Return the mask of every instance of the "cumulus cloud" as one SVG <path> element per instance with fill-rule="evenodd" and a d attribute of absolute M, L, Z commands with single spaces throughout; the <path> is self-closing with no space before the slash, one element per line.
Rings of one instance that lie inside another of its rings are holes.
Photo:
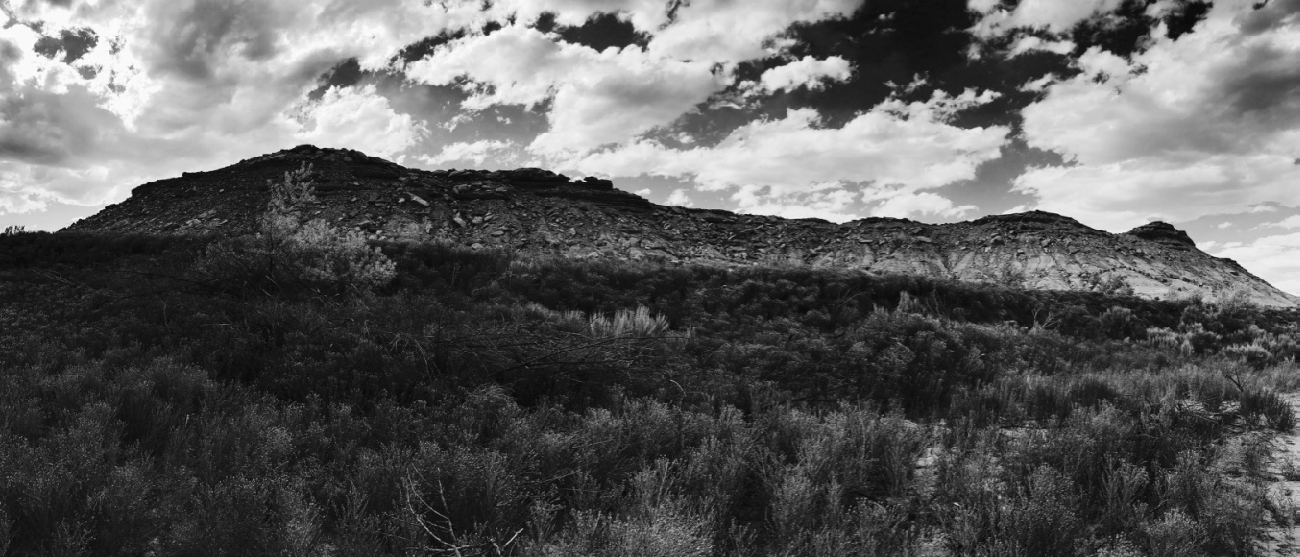
<path fill-rule="evenodd" d="M 310 115 L 304 129 L 295 135 L 302 140 L 322 146 L 351 147 L 383 157 L 391 157 L 411 146 L 428 132 L 424 125 L 415 121 L 409 114 L 399 114 L 390 107 L 387 99 L 377 94 L 374 85 L 368 85 L 361 88 L 342 89 L 334 87 L 327 90 L 322 99 L 307 109 Z"/>
<path fill-rule="evenodd" d="M 950 200 L 940 195 L 930 192 L 897 192 L 882 196 L 884 200 L 872 212 L 873 216 L 903 218 L 918 216 L 925 216 L 951 218 L 960 217 L 979 208 L 971 205 L 957 206 Z"/>
<path fill-rule="evenodd" d="M 837 56 L 822 60 L 818 60 L 810 56 L 765 71 L 758 82 L 763 90 L 770 93 L 785 90 L 791 90 L 801 87 L 820 89 L 826 81 L 842 82 L 848 80 L 852 74 L 851 64 L 846 60 Z"/>
<path fill-rule="evenodd" d="M 702 189 L 715 190 L 750 184 L 770 187 L 777 193 L 807 191 L 809 184 L 844 182 L 870 182 L 905 185 L 917 189 L 934 188 L 972 177 L 979 163 L 997 157 L 1010 129 L 999 126 L 964 129 L 947 124 L 947 119 L 958 110 L 989 102 L 996 96 L 969 90 L 953 98 L 938 91 L 929 102 L 905 103 L 893 98 L 851 120 L 840 128 L 820 128 L 818 113 L 813 109 L 790 110 L 784 119 L 753 122 L 739 128 L 715 146 L 679 150 L 646 140 L 561 163 L 586 173 L 619 176 L 653 175 L 671 177 L 692 177 Z"/>
<path fill-rule="evenodd" d="M 407 67 L 407 79 L 430 85 L 460 85 L 473 94 L 462 105 L 472 110 L 503 104 L 534 106 L 549 100 L 551 105 L 548 115 L 550 130 L 531 143 L 534 152 L 586 151 L 604 144 L 624 141 L 674 120 L 731 82 L 727 76 L 715 75 L 712 64 L 659 58 L 636 46 L 599 52 L 585 46 L 566 43 L 531 28 L 514 25 L 486 36 L 478 35 L 456 40 Z"/>
<path fill-rule="evenodd" d="M 437 156 L 422 156 L 418 158 L 423 162 L 432 166 L 439 166 L 454 162 L 465 161 L 471 161 L 476 165 L 481 166 L 488 158 L 506 151 L 515 147 L 514 142 L 498 140 L 481 140 L 472 142 L 457 142 L 445 146 Z"/>
<path fill-rule="evenodd" d="M 1007 56 L 1011 58 L 1033 51 L 1044 51 L 1062 55 L 1070 54 L 1075 48 L 1075 42 L 1067 40 L 1053 41 L 1034 36 L 1025 36 L 1016 40 L 1008 51 Z"/>
<path fill-rule="evenodd" d="M 984 0 L 970 0 L 968 7 L 983 14 L 982 18 L 971 30 L 975 35 L 985 37 L 996 36 L 1018 28 L 1043 29 L 1052 33 L 1063 33 L 1069 30 L 1076 24 L 1098 14 L 1103 14 L 1114 11 L 1122 5 L 1123 0 L 1023 0 L 1011 11 L 999 9 L 995 3 Z"/>
<path fill-rule="evenodd" d="M 682 206 L 688 207 L 693 205 L 693 201 L 684 188 L 676 188 L 670 193 L 665 202 L 667 205 Z"/>
<path fill-rule="evenodd" d="M 850 15 L 862 5 L 862 0 L 703 0 L 684 3 L 676 13 L 673 23 L 655 34 L 648 47 L 655 54 L 676 59 L 728 63 L 767 57 L 773 53 L 767 43 L 795 23 L 818 21 L 833 17 Z"/>
<path fill-rule="evenodd" d="M 585 173 L 619 177 L 658 176 L 690 179 L 703 191 L 731 190 L 740 210 L 753 213 L 814 216 L 842 221 L 860 217 L 861 201 L 878 203 L 890 214 L 924 214 L 947 217 L 964 213 L 969 207 L 955 207 L 936 195 L 914 196 L 920 190 L 935 188 L 973 177 L 980 163 L 998 157 L 1010 129 L 998 126 L 964 129 L 947 123 L 955 112 L 990 102 L 996 95 L 969 90 L 955 97 L 938 92 L 927 102 L 906 103 L 892 98 L 837 128 L 823 128 L 815 109 L 791 109 L 784 119 L 752 122 L 736 130 L 715 146 L 676 150 L 645 139 L 583 157 L 560 160 L 561 165 Z M 873 184 L 876 196 L 864 198 L 861 192 L 851 192 L 847 184 Z M 889 205 L 889 197 L 907 197 Z"/>
<path fill-rule="evenodd" d="M 1025 136 L 1030 145 L 1062 154 L 1070 164 L 1033 169 L 1016 179 L 1015 190 L 1037 196 L 1040 209 L 1070 213 L 1091 224 L 1112 230 L 1124 230 L 1152 218 L 1183 222 L 1206 214 L 1241 214 L 1267 202 L 1300 205 L 1300 191 L 1293 186 L 1300 178 L 1300 130 L 1300 25 L 1262 25 L 1248 0 L 1216 3 L 1197 32 L 1171 39 L 1154 32 L 1151 47 L 1129 61 L 1094 47 L 1077 61 L 1081 74 L 1046 86 L 1046 97 L 1023 110 Z M 1291 21 L 1292 15 L 1274 13 L 1274 21 Z"/>
<path fill-rule="evenodd" d="M 119 200 L 133 185 L 199 168 L 211 168 L 306 141 L 355 148 L 390 157 L 413 146 L 426 132 L 412 115 L 398 113 L 374 87 L 329 90 L 315 102 L 304 98 L 323 72 L 343 60 L 355 57 L 363 68 L 382 68 L 405 45 L 443 29 L 478 24 L 483 17 L 478 7 L 383 0 L 363 3 L 316 1 L 289 3 L 260 0 L 149 0 L 142 2 L 104 2 L 69 0 L 58 3 L 32 1 L 7 3 L 3 11 L 18 16 L 0 31 L 0 212 L 38 209 L 49 203 L 96 204 Z"/>
<path fill-rule="evenodd" d="M 1257 9 L 1242 14 L 1235 19 L 1243 34 L 1254 35 L 1300 24 L 1300 0 L 1273 0 L 1264 3 Z"/>
<path fill-rule="evenodd" d="M 655 0 L 522 0 L 433 2 L 308 0 L 289 3 L 271 0 L 145 0 L 138 2 L 90 0 L 10 0 L 0 12 L 0 161 L 0 211 L 24 210 L 49 202 L 94 204 L 118 200 L 132 185 L 198 168 L 210 168 L 305 141 L 353 148 L 400 160 L 430 146 L 441 151 L 424 159 L 436 163 L 464 160 L 477 164 L 516 148 L 547 160 L 577 158 L 601 146 L 625 143 L 671 123 L 731 84 L 736 62 L 784 54 L 791 41 L 783 36 L 791 25 L 850 15 L 863 0 L 700 0 L 678 3 Z M 315 91 L 323 73 L 349 59 L 364 71 L 409 71 L 411 82 L 464 88 L 470 96 L 448 120 L 459 122 L 462 115 L 509 104 L 542 111 L 549 128 L 538 137 L 520 136 L 509 146 L 475 137 L 472 129 L 428 127 L 411 109 L 426 108 L 409 93 L 370 84 Z M 581 25 L 596 14 L 613 12 L 646 36 L 649 44 L 599 52 L 525 27 L 549 12 L 560 25 Z M 772 89 L 795 88 L 847 77 L 848 65 L 843 59 L 800 60 L 768 77 Z M 440 33 L 464 35 L 407 68 L 393 64 L 404 47 Z M 489 21 L 506 25 L 492 34 L 480 32 Z"/>

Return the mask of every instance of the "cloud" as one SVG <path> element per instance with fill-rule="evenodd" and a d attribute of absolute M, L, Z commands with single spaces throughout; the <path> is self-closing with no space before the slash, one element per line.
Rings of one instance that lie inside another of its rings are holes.
<path fill-rule="evenodd" d="M 656 55 L 677 59 L 724 63 L 732 63 L 767 57 L 775 53 L 768 43 L 795 23 L 810 22 L 851 15 L 863 4 L 863 0 L 702 0 L 683 3 L 672 24 L 657 32 L 647 48 Z"/>
<path fill-rule="evenodd" d="M 959 111 L 991 102 L 997 95 L 969 90 L 955 97 L 937 91 L 928 102 L 905 103 L 892 98 L 837 128 L 821 128 L 819 114 L 813 109 L 791 109 L 783 119 L 750 122 L 711 147 L 675 149 L 644 139 L 586 156 L 558 160 L 558 165 L 584 173 L 620 177 L 658 176 L 692 180 L 698 189 L 709 191 L 731 190 L 740 211 L 798 218 L 813 216 L 841 222 L 858 218 L 867 210 L 863 202 L 878 203 L 877 212 L 899 215 L 959 216 L 974 207 L 958 206 L 935 194 L 918 194 L 918 190 L 931 189 L 974 177 L 978 165 L 999 156 L 1010 130 L 999 126 L 965 129 L 949 125 L 948 120 Z"/>
<path fill-rule="evenodd" d="M 392 157 L 413 145 L 424 135 L 428 133 L 424 125 L 414 120 L 410 115 L 397 113 L 390 107 L 387 99 L 377 94 L 373 84 L 362 87 L 342 89 L 333 87 L 326 91 L 322 99 L 308 108 L 309 116 L 303 130 L 294 135 L 301 140 L 323 146 L 362 146 L 365 152 L 383 157 Z"/>
<path fill-rule="evenodd" d="M 684 188 L 678 188 L 671 191 L 665 202 L 668 205 L 689 207 L 694 205 L 693 200 L 692 200 Z"/>
<path fill-rule="evenodd" d="M 431 166 L 438 166 L 460 161 L 472 161 L 476 165 L 482 165 L 491 155 L 517 147 L 513 141 L 490 140 L 481 140 L 472 142 L 457 142 L 445 146 L 437 156 L 423 156 L 418 159 Z"/>
<path fill-rule="evenodd" d="M 659 58 L 636 46 L 599 52 L 585 46 L 566 43 L 531 28 L 511 26 L 486 36 L 476 35 L 453 41 L 428 57 L 407 66 L 407 79 L 430 85 L 459 85 L 472 94 L 463 104 L 464 109 L 477 110 L 500 104 L 535 106 L 550 100 L 550 130 L 533 141 L 531 150 L 544 153 L 589 150 L 604 144 L 621 142 L 674 120 L 731 82 L 727 76 L 715 75 L 712 64 Z"/>
<path fill-rule="evenodd" d="M 1280 221 L 1271 223 L 1267 223 L 1261 226 L 1270 227 L 1274 227 L 1292 229 L 1300 228 L 1300 215 L 1294 215 Z"/>
<path fill-rule="evenodd" d="M 426 135 L 423 122 L 397 110 L 374 85 L 329 90 L 314 102 L 305 98 L 325 70 L 354 57 L 362 69 L 383 69 L 401 48 L 432 33 L 482 24 L 485 16 L 478 5 L 428 3 L 385 0 L 364 3 L 315 0 L 289 3 L 266 0 L 148 0 L 140 2 L 69 0 L 58 6 L 41 0 L 5 4 L 19 19 L 0 28 L 0 212 L 33 210 L 51 202 L 93 205 L 119 200 L 134 185 L 200 168 L 212 168 L 307 141 L 354 148 L 383 156 L 399 156 Z"/>
<path fill-rule="evenodd" d="M 1078 59 L 1079 75 L 1046 86 L 1046 97 L 1023 110 L 1025 136 L 1031 146 L 1060 153 L 1069 164 L 1032 169 L 1015 180 L 1015 190 L 1038 197 L 1038 208 L 1069 213 L 1092 225 L 1120 231 L 1154 218 L 1183 222 L 1203 215 L 1244 213 L 1264 203 L 1300 204 L 1300 191 L 1293 186 L 1300 178 L 1300 84 L 1300 27 L 1289 25 L 1242 27 L 1242 17 L 1254 13 L 1248 1 L 1216 3 L 1196 32 L 1171 39 L 1155 32 L 1148 50 L 1134 55 L 1131 62 L 1095 47 Z"/>
<path fill-rule="evenodd" d="M 1300 0 L 1274 0 L 1264 3 L 1257 9 L 1242 14 L 1235 20 L 1244 35 L 1256 35 L 1281 28 L 1300 24 Z"/>
<path fill-rule="evenodd" d="M 262 62 L 275 58 L 282 47 L 280 29 L 284 28 L 293 15 L 291 5 L 269 0 L 169 0 L 149 3 L 147 17 L 156 24 L 149 27 L 143 50 L 151 70 L 157 74 L 171 74 L 194 80 L 210 80 L 222 67 L 239 65 L 239 61 Z"/>
<path fill-rule="evenodd" d="M 937 91 L 929 102 L 905 103 L 893 98 L 852 119 L 840 128 L 819 128 L 819 116 L 814 109 L 791 109 L 784 119 L 752 122 L 737 129 L 715 146 L 681 150 L 668 148 L 646 139 L 583 157 L 558 162 L 585 173 L 627 177 L 647 175 L 693 178 L 698 187 L 710 191 L 745 185 L 769 186 L 773 195 L 808 191 L 811 184 L 862 182 L 903 185 L 915 189 L 934 188 L 973 177 L 978 164 L 998 156 L 1010 130 L 1000 126 L 964 129 L 946 123 L 956 111 L 990 102 L 996 95 L 968 90 L 955 98 Z"/>
<path fill-rule="evenodd" d="M 637 30 L 643 32 L 652 32 L 668 24 L 670 20 L 669 10 L 671 3 L 664 0 L 499 0 L 493 3 L 490 11 L 495 19 L 502 20 L 509 16 L 515 16 L 518 22 L 534 22 L 544 13 L 553 14 L 557 23 L 566 26 L 580 26 L 597 13 L 616 13 L 632 23 Z"/>
<path fill-rule="evenodd" d="M 845 184 L 838 182 L 809 184 L 806 190 L 800 191 L 750 184 L 742 185 L 732 194 L 731 199 L 737 202 L 739 213 L 771 215 L 787 218 L 819 218 L 835 222 L 845 222 L 860 218 L 856 206 L 861 193 L 847 188 Z"/>
<path fill-rule="evenodd" d="M 597 65 L 600 54 L 585 46 L 564 43 L 535 29 L 521 26 L 511 26 L 489 35 L 474 35 L 452 41 L 425 58 L 407 65 L 404 72 L 409 80 L 430 85 L 459 85 L 474 95 L 462 103 L 463 108 L 478 110 L 497 104 L 514 104 L 532 107 L 545 101 L 553 95 L 558 84 L 584 66 Z"/>
<path fill-rule="evenodd" d="M 307 0 L 292 3 L 273 0 L 11 0 L 0 13 L 0 166 L 5 211 L 22 210 L 50 202 L 94 204 L 118 200 L 132 186 L 187 170 L 210 168 L 305 141 L 347 147 L 399 159 L 430 147 L 441 150 L 427 160 L 482 162 L 518 147 L 543 161 L 581 156 L 602 146 L 625 144 L 674 122 L 732 84 L 736 62 L 781 54 L 793 41 L 784 37 L 791 25 L 850 15 L 863 0 L 700 0 L 678 3 L 655 0 L 517 0 L 444 2 Z M 598 52 L 524 27 L 549 12 L 561 26 L 579 26 L 597 14 L 613 12 L 646 37 L 647 45 Z M 825 80 L 847 78 L 847 61 L 801 59 L 768 79 L 776 87 L 815 86 Z M 421 115 L 459 122 L 460 115 L 498 111 L 502 105 L 534 109 L 542 114 L 522 133 L 505 122 L 487 135 L 474 117 L 444 129 L 423 122 Z M 437 102 L 417 97 L 437 87 L 392 88 L 403 67 L 393 62 L 405 46 L 438 35 L 459 37 L 410 67 L 410 81 L 440 86 Z M 319 90 L 321 75 L 349 59 L 366 76 L 360 84 Z M 466 91 L 469 99 L 455 98 L 450 109 L 432 104 Z M 489 21 L 505 25 L 492 34 L 481 32 Z M 542 116 L 550 128 L 534 138 Z"/>
<path fill-rule="evenodd" d="M 1211 252 L 1214 256 L 1230 258 L 1236 261 L 1276 287 L 1288 293 L 1300 295 L 1300 231 L 1289 234 L 1266 236 L 1247 242 L 1231 242 L 1216 251 Z"/>
<path fill-rule="evenodd" d="M 76 160 L 90 156 L 103 150 L 98 147 L 103 138 L 117 136 L 122 132 L 121 124 L 111 113 L 95 107 L 93 98 L 82 89 L 61 95 L 23 88 L 20 94 L 0 94 L 0 157 L 27 163 L 57 166 L 76 165 Z"/>
<path fill-rule="evenodd" d="M 922 215 L 936 217 L 953 218 L 960 217 L 979 208 L 975 206 L 956 206 L 951 200 L 931 192 L 896 192 L 883 196 L 884 201 L 872 211 L 873 216 L 903 218 Z"/>
<path fill-rule="evenodd" d="M 1037 51 L 1042 51 L 1051 52 L 1060 55 L 1065 55 L 1071 53 L 1075 48 L 1075 43 L 1068 40 L 1055 41 L 1045 40 L 1039 37 L 1033 36 L 1025 36 L 1016 40 L 1008 51 L 1007 58 L 1013 58 L 1028 52 Z"/>
<path fill-rule="evenodd" d="M 1037 208 L 1071 215 L 1090 225 L 1117 232 L 1154 220 L 1181 222 L 1209 214 L 1231 214 L 1247 212 L 1250 205 L 1261 200 L 1295 198 L 1294 185 L 1300 178 L 1300 169 L 1286 159 L 1268 156 L 1208 156 L 1202 159 L 1191 155 L 1187 156 L 1142 157 L 1110 163 L 1047 167 L 1032 169 L 1015 179 L 1014 190 L 1032 194 L 1038 197 Z"/>
<path fill-rule="evenodd" d="M 1098 14 L 1104 14 L 1116 10 L 1123 4 L 1123 0 L 1022 0 L 1011 12 L 995 8 L 996 4 L 983 0 L 971 0 L 969 5 L 974 10 L 983 14 L 982 19 L 970 30 L 976 35 L 982 37 L 997 36 L 1019 28 L 1043 29 L 1058 34 L 1068 31 L 1076 24 Z"/>
<path fill-rule="evenodd" d="M 800 87 L 806 87 L 810 89 L 820 89 L 825 81 L 844 82 L 852 76 L 851 63 L 840 57 L 831 57 L 825 60 L 817 60 L 809 56 L 780 66 L 765 70 L 758 83 L 763 90 L 770 93 L 785 90 L 793 90 Z"/>
<path fill-rule="evenodd" d="M 712 93 L 726 86 L 732 80 L 729 76 L 713 74 L 712 68 L 697 62 L 664 62 L 653 59 L 635 47 L 629 47 L 618 53 L 616 63 L 603 73 L 598 69 L 573 76 L 562 85 L 557 92 L 548 118 L 550 129 L 532 142 L 530 151 L 551 154 L 564 151 L 586 151 L 605 144 L 621 142 L 670 123 L 710 97 Z"/>

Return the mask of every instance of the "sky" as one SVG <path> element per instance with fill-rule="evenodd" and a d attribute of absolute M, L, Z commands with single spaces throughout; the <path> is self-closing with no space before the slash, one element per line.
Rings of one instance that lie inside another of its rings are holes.
<path fill-rule="evenodd" d="M 1187 230 L 1204 251 L 1236 260 L 1282 289 L 1300 295 L 1300 0 L 348 0 L 0 0 L 0 224 L 54 230 L 126 198 L 136 185 L 305 144 L 354 149 L 420 169 L 545 167 L 574 177 L 599 176 L 655 202 L 840 222 L 877 215 L 940 223 L 1035 209 L 1068 215 L 1091 227 L 1118 233 L 1158 219 Z"/>

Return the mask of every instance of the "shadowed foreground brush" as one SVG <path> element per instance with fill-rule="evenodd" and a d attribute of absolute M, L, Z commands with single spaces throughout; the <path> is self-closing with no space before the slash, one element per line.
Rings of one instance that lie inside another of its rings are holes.
<path fill-rule="evenodd" d="M 1286 393 L 1298 387 L 1294 361 L 1259 358 L 1230 347 L 1257 341 L 1276 357 L 1296 330 L 1290 316 L 1252 308 L 1015 291 L 995 286 L 788 268 L 722 269 L 537 259 L 417 244 L 372 244 L 313 225 L 286 221 L 245 239 L 100 239 L 29 233 L 0 237 L 18 253 L 0 274 L 0 412 L 0 555 L 788 555 L 1119 556 L 1252 555 L 1266 510 L 1282 515 L 1263 487 L 1270 435 L 1295 428 Z M 213 296 L 159 270 L 199 268 L 233 296 Z M 292 203 L 310 203 L 305 171 L 286 178 Z"/>

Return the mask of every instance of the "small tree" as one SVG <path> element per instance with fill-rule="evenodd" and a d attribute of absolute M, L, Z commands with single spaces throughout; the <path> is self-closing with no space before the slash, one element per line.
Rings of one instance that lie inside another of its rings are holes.
<path fill-rule="evenodd" d="M 254 236 L 219 241 L 211 245 L 197 267 L 200 273 L 222 286 L 255 287 L 267 293 L 304 288 L 318 292 L 366 290 L 383 286 L 396 276 L 396 265 L 377 248 L 371 248 L 360 233 L 352 231 L 339 232 L 321 218 L 304 222 L 303 207 L 316 201 L 311 166 L 303 166 L 297 170 L 285 173 L 284 181 L 271 186 L 271 195 L 264 213 L 260 216 L 258 233 Z"/>

